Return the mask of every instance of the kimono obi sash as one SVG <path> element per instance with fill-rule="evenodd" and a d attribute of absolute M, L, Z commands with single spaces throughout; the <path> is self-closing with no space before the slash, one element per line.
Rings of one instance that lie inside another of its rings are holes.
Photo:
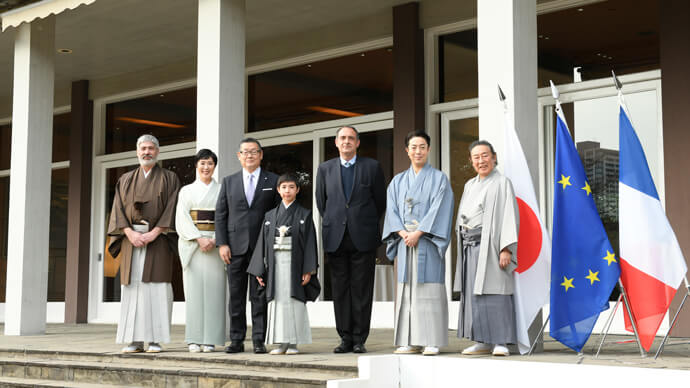
<path fill-rule="evenodd" d="M 291 251 L 292 245 L 292 240 L 291 236 L 277 236 L 279 237 L 275 237 L 274 250 L 287 251 Z"/>
<path fill-rule="evenodd" d="M 462 241 L 463 245 L 476 246 L 480 244 L 481 240 L 482 231 L 482 227 L 470 229 L 460 226 L 460 232 L 462 237 Z"/>
<path fill-rule="evenodd" d="M 215 213 L 215 209 L 203 208 L 191 208 L 190 211 L 190 215 L 194 224 L 198 230 L 203 231 L 215 231 L 214 219 Z"/>

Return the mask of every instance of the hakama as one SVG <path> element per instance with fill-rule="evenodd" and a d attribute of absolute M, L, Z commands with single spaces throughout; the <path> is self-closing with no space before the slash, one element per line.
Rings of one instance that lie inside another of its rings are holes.
<path fill-rule="evenodd" d="M 292 268 L 292 250 L 291 237 L 285 237 L 276 237 L 274 246 L 275 262 L 275 273 L 274 278 L 275 286 L 275 298 L 268 303 L 268 309 L 266 339 L 266 344 L 308 344 L 312 342 L 311 332 L 306 304 L 290 296 L 293 279 Z"/>
<path fill-rule="evenodd" d="M 418 260 L 418 247 L 407 247 L 407 253 L 406 257 L 409 282 L 398 282 L 397 286 L 395 320 L 396 321 L 394 337 L 396 346 L 429 346 L 442 347 L 448 345 L 448 310 L 445 283 L 419 283 L 417 274 Z M 416 230 L 416 225 L 404 225 L 409 233 Z"/>
<path fill-rule="evenodd" d="M 142 282 L 146 252 L 146 246 L 139 248 L 133 247 L 130 285 L 122 285 L 120 317 L 117 328 L 116 343 L 144 342 L 151 343 L 170 343 L 170 322 L 172 313 L 173 293 L 171 284 L 167 282 Z M 148 232 L 148 226 L 134 224 L 132 230 L 142 233 Z"/>

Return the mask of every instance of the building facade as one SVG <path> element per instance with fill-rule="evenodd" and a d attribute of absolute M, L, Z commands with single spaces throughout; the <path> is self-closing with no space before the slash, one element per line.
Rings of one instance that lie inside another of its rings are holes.
<path fill-rule="evenodd" d="M 508 96 L 508 109 L 526 153 L 545 219 L 551 223 L 556 105 L 547 86 L 550 79 L 559 86 L 564 110 L 594 188 L 599 209 L 613 243 L 617 247 L 618 98 L 609 71 L 618 74 L 660 194 L 684 251 L 690 255 L 690 209 L 683 197 L 690 158 L 684 151 L 690 137 L 685 130 L 687 69 L 690 59 L 687 30 L 690 6 L 683 1 L 596 0 L 384 0 L 377 1 L 181 0 L 47 0 L 39 1 L 0 1 L 2 28 L 0 35 L 0 294 L 6 334 L 42 333 L 46 322 L 117 322 L 120 295 L 118 259 L 107 255 L 105 230 L 117 177 L 136 166 L 135 141 L 140 134 L 151 133 L 161 139 L 160 165 L 176 172 L 184 185 L 194 180 L 193 156 L 199 148 L 211 148 L 220 155 L 218 174 L 222 177 L 240 168 L 235 153 L 242 136 L 258 137 L 265 149 L 263 167 L 276 172 L 296 171 L 308 182 L 299 199 L 304 206 L 315 208 L 312 183 L 318 163 L 338 155 L 333 141 L 337 127 L 353 124 L 362 134 L 360 154 L 380 160 L 388 180 L 409 165 L 402 141 L 409 130 L 424 128 L 432 136 L 431 162 L 449 175 L 458 203 L 465 181 L 474 174 L 467 157 L 467 145 L 480 137 L 496 144 L 500 164 L 503 147 L 503 106 L 497 99 L 497 83 Z M 378 258 L 373 327 L 393 327 L 393 266 L 380 254 Z M 328 263 L 321 259 L 320 273 L 325 288 L 319 301 L 309 306 L 313 325 L 334 327 Z M 175 289 L 174 323 L 184 322 L 181 272 L 178 267 Z M 456 251 L 454 242 L 447 259 L 447 281 L 450 299 Z M 682 316 L 674 334 L 690 334 L 690 312 Z M 457 315 L 457 302 L 450 301 L 451 318 Z"/>

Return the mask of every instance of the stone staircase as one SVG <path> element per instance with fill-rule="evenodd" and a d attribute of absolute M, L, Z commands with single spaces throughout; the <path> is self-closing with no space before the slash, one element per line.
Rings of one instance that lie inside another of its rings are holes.
<path fill-rule="evenodd" d="M 0 387 L 96 387 L 129 386 L 152 387 L 198 387 L 269 388 L 325 387 L 328 380 L 357 377 L 357 367 L 298 361 L 295 356 L 267 356 L 262 360 L 224 357 L 215 352 L 211 358 L 204 354 L 173 354 L 169 353 L 149 354 L 129 354 L 31 350 L 0 349 Z"/>

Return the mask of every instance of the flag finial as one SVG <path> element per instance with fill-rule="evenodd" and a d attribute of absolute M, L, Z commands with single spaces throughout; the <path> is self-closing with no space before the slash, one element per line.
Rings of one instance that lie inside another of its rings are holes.
<path fill-rule="evenodd" d="M 506 97 L 501 88 L 500 85 L 497 85 L 498 89 L 499 100 L 502 102 L 505 102 L 506 98 Z"/>
<path fill-rule="evenodd" d="M 614 71 L 613 70 L 611 71 L 614 82 L 614 84 L 617 90 L 619 91 L 621 90 L 623 85 L 622 84 L 619 80 Z"/>
<path fill-rule="evenodd" d="M 552 80 L 549 80 L 550 84 L 553 98 L 557 100 L 559 99 L 559 92 Z"/>

